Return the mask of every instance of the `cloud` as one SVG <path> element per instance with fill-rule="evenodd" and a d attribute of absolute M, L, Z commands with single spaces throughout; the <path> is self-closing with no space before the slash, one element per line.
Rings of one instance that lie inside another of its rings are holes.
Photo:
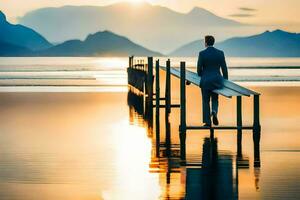
<path fill-rule="evenodd" d="M 257 11 L 257 9 L 248 7 L 239 7 L 239 11 L 241 12 L 229 15 L 231 17 L 241 18 L 245 18 L 254 17 L 255 15 L 256 14 L 252 14 Z"/>
<path fill-rule="evenodd" d="M 240 7 L 239 9 L 240 11 L 253 12 L 254 12 L 258 10 L 254 8 L 244 7 Z"/>
<path fill-rule="evenodd" d="M 231 17 L 246 18 L 249 17 L 253 17 L 256 15 L 251 14 L 237 13 L 237 14 L 228 15 Z"/>

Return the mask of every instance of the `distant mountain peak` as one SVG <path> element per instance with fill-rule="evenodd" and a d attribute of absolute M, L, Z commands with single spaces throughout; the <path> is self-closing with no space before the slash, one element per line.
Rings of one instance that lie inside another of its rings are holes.
<path fill-rule="evenodd" d="M 279 34 L 284 33 L 291 33 L 280 29 L 277 29 L 272 31 L 268 30 L 263 33 L 274 33 L 278 34 L 279 32 Z"/>
<path fill-rule="evenodd" d="M 270 30 L 265 31 L 262 35 L 267 35 L 282 36 L 289 35 L 293 35 L 294 33 L 289 32 L 279 29 L 275 29 L 277 30 L 269 31 Z"/>
<path fill-rule="evenodd" d="M 116 36 L 116 34 L 110 31 L 106 30 L 102 31 L 101 31 L 91 34 L 89 34 L 86 39 L 87 40 L 89 40 L 101 37 L 114 36 Z"/>
<path fill-rule="evenodd" d="M 214 15 L 213 13 L 203 8 L 199 7 L 195 7 L 193 8 L 186 14 L 194 16 L 197 15 L 195 16 L 200 15 L 205 15 L 209 14 L 210 15 Z"/>
<path fill-rule="evenodd" d="M 189 12 L 190 13 L 196 13 L 204 11 L 208 12 L 210 12 L 206 10 L 206 9 L 198 7 L 196 7 L 192 8 Z"/>
<path fill-rule="evenodd" d="M 274 33 L 289 33 L 286 31 L 284 31 L 280 29 L 277 29 L 272 32 Z"/>
<path fill-rule="evenodd" d="M 293 34 L 295 33 L 285 31 L 280 29 L 277 29 L 273 31 L 273 33 L 278 34 L 290 34 L 288 35 Z"/>
<path fill-rule="evenodd" d="M 100 56 L 98 55 L 105 56 L 125 56 L 132 55 L 143 56 L 152 55 L 157 56 L 161 56 L 161 54 L 157 52 L 152 51 L 141 46 L 131 41 L 125 37 L 106 30 L 104 31 L 97 32 L 93 34 L 89 34 L 84 41 L 77 40 L 73 40 L 67 41 L 63 43 L 50 48 L 44 51 L 38 52 L 42 55 L 47 56 Z"/>
<path fill-rule="evenodd" d="M 6 16 L 0 9 L 0 22 L 6 21 Z"/>
<path fill-rule="evenodd" d="M 226 24 L 226 25 L 233 26 L 237 26 L 242 25 L 241 23 L 236 21 L 224 18 L 223 18 L 204 8 L 199 7 L 195 7 L 186 14 L 191 20 L 194 19 L 200 19 L 207 23 L 206 25 L 222 26 Z"/>

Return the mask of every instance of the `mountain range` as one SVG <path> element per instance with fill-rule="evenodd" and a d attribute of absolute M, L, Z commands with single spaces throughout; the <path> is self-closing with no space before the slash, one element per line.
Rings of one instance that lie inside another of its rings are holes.
<path fill-rule="evenodd" d="M 131 55 L 144 56 L 150 55 L 155 56 L 161 56 L 160 53 L 149 50 L 131 41 L 125 37 L 115 34 L 109 31 L 97 32 L 97 33 L 88 35 L 84 41 L 76 40 L 70 40 L 57 45 L 52 45 L 41 35 L 33 30 L 22 25 L 15 25 L 11 24 L 6 20 L 6 16 L 0 10 L 0 56 L 127 56 Z"/>
<path fill-rule="evenodd" d="M 274 31 L 267 31 L 260 34 L 255 35 L 247 37 L 236 37 L 226 40 L 222 42 L 216 43 L 216 47 L 224 51 L 227 56 L 238 57 L 300 57 L 300 34 L 286 32 L 282 30 L 276 30 Z M 204 44 L 203 40 L 198 40 L 184 45 L 171 53 L 170 55 L 175 56 L 197 56 L 199 51 L 204 48 Z"/>
<path fill-rule="evenodd" d="M 8 22 L 5 15 L 0 10 L 0 56 L 126 56 L 130 55 L 143 56 L 162 56 L 160 52 L 150 50 L 132 41 L 126 37 L 117 34 L 111 31 L 100 31 L 93 34 L 89 34 L 82 40 L 78 39 L 68 40 L 57 45 L 53 45 L 37 32 L 32 29 L 22 25 L 14 25 Z M 300 34 L 286 32 L 282 30 L 276 30 L 274 31 L 266 31 L 260 34 L 244 37 L 234 37 L 221 42 L 216 43 L 216 47 L 224 50 L 227 56 L 248 57 L 300 57 Z M 173 56 L 197 56 L 198 52 L 205 47 L 203 40 L 195 40 L 177 49 L 168 55 Z M 143 34 L 145 37 L 150 36 L 157 31 L 153 30 Z M 234 22 L 230 21 L 221 22 L 223 23 L 227 22 L 227 26 L 233 26 L 238 25 Z M 193 14 L 197 16 L 198 11 L 194 9 Z M 57 28 L 54 32 L 60 33 Z M 116 5 L 110 7 L 116 9 Z M 215 18 L 217 24 L 219 19 Z M 165 8 L 158 7 L 162 9 L 167 9 Z M 137 33 L 140 34 L 139 30 Z"/>
<path fill-rule="evenodd" d="M 160 6 L 156 6 L 146 3 L 133 4 L 128 2 L 123 2 L 105 6 L 70 6 L 46 8 L 42 8 L 28 13 L 19 19 L 19 23 L 36 30 L 48 39 L 53 43 L 61 42 L 72 39 L 79 39 L 83 40 L 88 34 L 96 32 L 100 30 L 109 30 L 115 33 L 126 36 L 137 43 L 165 54 L 190 41 L 200 38 L 209 33 L 214 35 L 220 39 L 230 38 L 233 35 L 242 35 L 256 33 L 256 29 L 266 30 L 261 27 L 255 27 L 247 25 L 231 20 L 220 17 L 202 8 L 196 7 L 187 13 L 180 13 L 165 7 Z"/>
<path fill-rule="evenodd" d="M 6 19 L 6 17 L 3 12 L 0 11 L 0 42 L 2 43 L 1 48 L 2 49 L 3 49 L 5 44 L 5 48 L 9 49 L 10 52 L 14 52 L 14 50 L 19 53 L 23 52 L 23 53 L 27 50 L 40 50 L 48 48 L 52 46 L 52 44 L 48 42 L 45 38 L 35 31 L 29 28 L 22 25 L 14 25 L 9 23 Z"/>
<path fill-rule="evenodd" d="M 130 41 L 130 40 L 125 37 L 115 34 L 109 31 L 103 31 L 88 35 L 84 41 L 78 40 L 70 40 L 52 47 L 43 51 L 36 53 L 40 56 L 128 56 L 132 55 L 139 56 L 161 56 L 161 54 L 147 49 Z"/>

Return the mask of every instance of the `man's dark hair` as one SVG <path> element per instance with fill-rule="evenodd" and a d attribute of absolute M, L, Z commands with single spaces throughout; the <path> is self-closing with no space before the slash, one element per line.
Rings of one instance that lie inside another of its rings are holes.
<path fill-rule="evenodd" d="M 208 35 L 206 36 L 205 37 L 205 43 L 209 46 L 213 46 L 215 42 L 215 38 L 213 36 L 209 35 Z"/>

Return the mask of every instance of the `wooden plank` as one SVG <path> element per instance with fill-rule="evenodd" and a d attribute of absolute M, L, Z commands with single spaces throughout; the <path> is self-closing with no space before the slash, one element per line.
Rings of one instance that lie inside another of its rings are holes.
<path fill-rule="evenodd" d="M 219 94 L 220 95 L 222 95 L 226 97 L 231 98 L 233 96 L 243 96 L 242 94 L 228 88 L 225 88 L 225 87 L 221 89 L 217 89 L 212 92 Z"/>
<path fill-rule="evenodd" d="M 226 80 L 224 80 L 224 88 L 215 90 L 212 92 L 222 95 L 226 97 L 238 96 L 242 96 L 259 95 L 259 93 L 253 91 L 238 85 L 230 81 Z M 188 81 L 195 85 L 199 86 L 201 81 L 201 79 L 196 73 L 186 70 L 186 75 L 187 73 L 186 80 Z M 171 74 L 175 76 L 176 77 L 180 78 L 180 70 L 179 70 L 176 68 L 171 68 Z M 163 70 L 166 70 L 166 68 L 162 66 L 159 67 Z"/>
<path fill-rule="evenodd" d="M 246 88 L 236 84 L 236 83 L 233 82 L 228 80 L 224 80 L 224 83 L 223 83 L 225 87 L 232 89 L 241 93 L 247 96 L 254 95 L 260 95 L 260 94 L 254 91 L 250 90 Z"/>
<path fill-rule="evenodd" d="M 171 104 L 170 107 L 173 108 L 180 108 L 181 107 L 180 104 Z"/>
<path fill-rule="evenodd" d="M 236 126 L 219 126 L 215 127 L 201 126 L 187 126 L 186 129 L 191 130 L 207 130 L 211 129 L 222 130 L 235 130 L 239 128 Z M 254 128 L 251 126 L 244 126 L 240 128 L 245 129 L 251 130 Z"/>
<path fill-rule="evenodd" d="M 159 100 L 166 100 L 166 98 L 159 98 Z M 156 101 L 156 98 L 151 99 L 154 101 Z"/>
<path fill-rule="evenodd" d="M 237 95 L 238 96 L 242 96 L 242 95 L 246 96 L 255 95 L 259 95 L 259 94 L 255 92 L 243 87 L 236 84 L 228 80 L 224 80 L 223 85 L 224 83 L 224 88 L 228 88 L 228 89 L 236 91 L 238 93 L 243 94 L 241 95 Z M 201 78 L 194 72 L 186 70 L 187 76 L 191 77 L 191 78 L 200 83 L 201 82 Z M 235 96 L 237 96 L 236 95 L 232 95 Z"/>
<path fill-rule="evenodd" d="M 227 88 L 221 88 L 223 89 L 214 90 L 214 92 L 220 95 L 222 95 L 226 97 L 231 98 L 233 96 L 239 96 L 243 95 L 239 93 Z M 187 77 L 186 76 L 186 80 L 192 83 L 197 86 L 201 85 L 200 84 L 201 79 L 198 75 L 194 76 L 195 75 Z M 179 70 L 175 68 L 171 68 L 171 74 L 175 76 L 176 77 L 180 78 L 180 72 Z M 160 67 L 162 70 L 166 70 L 166 68 L 162 66 Z"/>

